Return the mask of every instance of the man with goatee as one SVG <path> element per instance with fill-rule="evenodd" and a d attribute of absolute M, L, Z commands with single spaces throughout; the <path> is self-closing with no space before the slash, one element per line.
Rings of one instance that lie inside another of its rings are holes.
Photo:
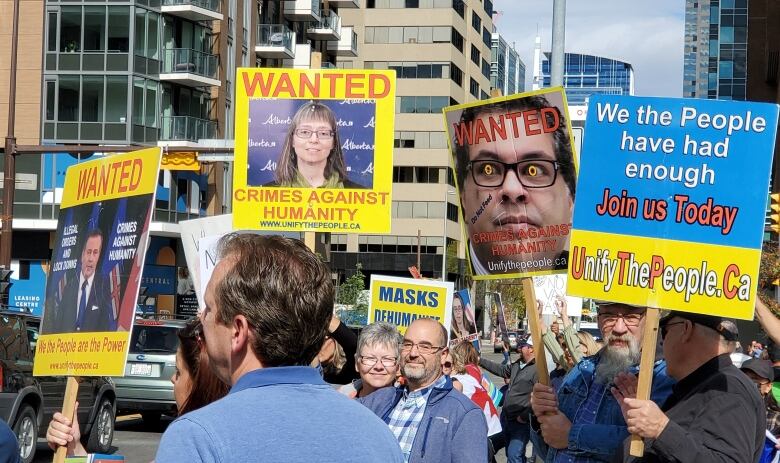
<path fill-rule="evenodd" d="M 548 447 L 545 459 L 546 463 L 569 462 L 574 463 L 611 461 L 614 455 L 620 452 L 622 443 L 629 434 L 620 406 L 611 393 L 614 379 L 619 373 L 626 372 L 637 373 L 638 368 L 646 308 L 607 301 L 598 301 L 598 323 L 605 345 L 597 354 L 584 358 L 568 372 L 558 390 L 537 383 L 532 394 L 532 432 L 539 434 Z M 661 405 L 671 393 L 674 380 L 667 376 L 665 362 L 661 360 L 654 364 L 651 400 Z"/>
<path fill-rule="evenodd" d="M 406 386 L 382 388 L 359 400 L 386 423 L 397 438 L 406 463 L 486 463 L 488 458 L 487 435 L 487 425 L 482 411 L 467 397 L 453 388 L 451 379 L 442 373 L 443 358 L 447 356 L 447 331 L 439 322 L 428 318 L 415 320 L 406 330 L 401 349 L 401 368 L 406 381 Z"/>

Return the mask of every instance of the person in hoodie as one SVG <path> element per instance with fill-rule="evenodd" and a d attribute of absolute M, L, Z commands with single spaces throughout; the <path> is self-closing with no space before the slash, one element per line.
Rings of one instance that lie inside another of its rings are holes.
<path fill-rule="evenodd" d="M 442 373 L 443 358 L 447 355 L 447 331 L 440 323 L 432 319 L 417 319 L 407 328 L 401 347 L 401 368 L 406 381 L 404 386 L 383 388 L 364 398 L 357 399 L 384 421 L 397 438 L 406 463 L 473 463 L 488 462 L 487 426 L 483 413 L 471 400 L 453 387 L 451 379 Z"/>

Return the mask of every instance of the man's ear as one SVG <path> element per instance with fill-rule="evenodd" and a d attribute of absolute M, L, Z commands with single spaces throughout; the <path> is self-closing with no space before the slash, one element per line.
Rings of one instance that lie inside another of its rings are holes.
<path fill-rule="evenodd" d="M 244 315 L 236 315 L 233 319 L 231 326 L 230 324 L 231 332 L 231 349 L 233 353 L 238 353 L 248 348 L 251 349 L 251 326 Z"/>

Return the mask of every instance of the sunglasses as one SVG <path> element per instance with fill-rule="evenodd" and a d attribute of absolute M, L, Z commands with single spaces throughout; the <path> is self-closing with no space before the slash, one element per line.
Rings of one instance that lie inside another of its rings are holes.
<path fill-rule="evenodd" d="M 660 326 L 660 332 L 662 341 L 663 340 L 665 339 L 668 333 L 669 327 L 676 325 L 683 324 L 685 323 L 685 321 L 681 321 L 679 322 L 669 323 L 663 324 L 665 325 Z"/>

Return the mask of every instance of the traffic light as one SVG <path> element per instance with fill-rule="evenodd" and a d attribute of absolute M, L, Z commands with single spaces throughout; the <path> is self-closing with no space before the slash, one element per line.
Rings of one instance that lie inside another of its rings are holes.
<path fill-rule="evenodd" d="M 776 233 L 780 233 L 780 193 L 772 193 L 770 196 L 769 229 Z"/>
<path fill-rule="evenodd" d="M 0 268 L 0 306 L 8 306 L 9 302 L 10 288 L 12 284 L 10 280 L 13 271 L 2 268 Z"/>

